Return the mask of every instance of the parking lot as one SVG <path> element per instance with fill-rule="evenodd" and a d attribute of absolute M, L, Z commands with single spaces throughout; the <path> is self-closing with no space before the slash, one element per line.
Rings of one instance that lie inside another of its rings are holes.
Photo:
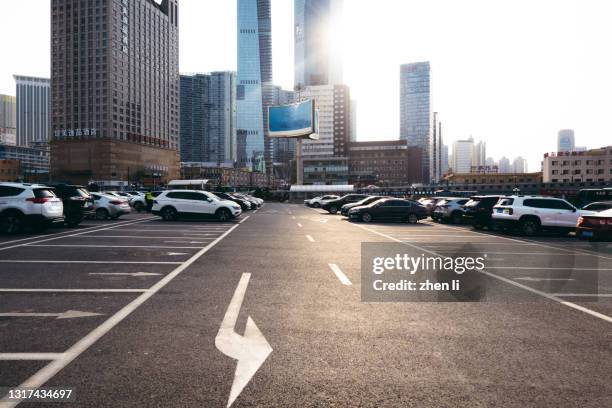
<path fill-rule="evenodd" d="M 612 303 L 612 244 L 583 242 L 569 236 L 545 235 L 529 239 L 474 230 L 468 225 L 437 224 L 428 219 L 417 224 L 349 222 L 346 218 L 300 205 L 271 203 L 232 222 L 198 221 L 165 222 L 148 214 L 133 214 L 114 221 L 85 221 L 78 229 L 52 229 L 42 235 L 0 236 L 0 386 L 49 387 L 73 387 L 77 394 L 72 406 L 234 406 L 416 406 L 569 406 L 598 407 L 611 405 L 612 386 L 610 382 Z M 488 294 L 502 295 L 503 300 L 468 303 L 369 303 L 361 301 L 361 244 L 372 242 L 400 243 L 412 255 L 466 256 L 471 254 L 486 255 L 486 267 L 482 272 Z M 254 336 L 253 323 L 269 349 L 241 386 L 235 360 L 218 344 L 229 315 L 234 317 L 233 331 Z"/>

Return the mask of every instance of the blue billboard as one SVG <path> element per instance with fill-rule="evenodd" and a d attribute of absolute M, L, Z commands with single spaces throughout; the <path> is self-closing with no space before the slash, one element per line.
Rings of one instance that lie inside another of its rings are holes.
<path fill-rule="evenodd" d="M 269 129 L 269 137 L 309 137 L 313 139 L 317 138 L 315 134 L 316 128 L 316 119 L 315 104 L 313 100 L 309 100 L 301 102 L 287 105 L 270 106 L 268 109 Z"/>

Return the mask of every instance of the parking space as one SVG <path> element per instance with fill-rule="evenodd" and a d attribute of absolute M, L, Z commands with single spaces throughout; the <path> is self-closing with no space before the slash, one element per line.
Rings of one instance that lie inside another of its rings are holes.
<path fill-rule="evenodd" d="M 0 363 L 3 385 L 18 385 L 50 361 L 58 361 L 66 358 L 66 351 L 95 332 L 140 301 L 142 295 L 149 296 L 197 254 L 201 254 L 209 245 L 237 226 L 237 222 L 222 223 L 205 221 L 163 222 L 147 214 L 133 214 L 121 220 L 98 221 L 89 219 L 76 229 L 54 228 L 43 234 L 26 234 L 0 237 Z"/>

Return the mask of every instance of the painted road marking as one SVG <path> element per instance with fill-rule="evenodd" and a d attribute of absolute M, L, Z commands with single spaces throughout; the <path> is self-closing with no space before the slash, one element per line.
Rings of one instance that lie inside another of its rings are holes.
<path fill-rule="evenodd" d="M 560 298 L 551 294 L 544 292 L 538 290 L 498 275 L 482 270 L 477 270 L 477 271 L 490 277 L 505 282 L 509 284 L 540 296 L 549 299 L 566 306 L 585 313 L 597 318 L 601 319 L 612 324 L 612 317 L 603 314 L 571 302 L 567 302 Z M 443 257 L 443 255 L 425 248 L 399 240 L 391 236 L 363 226 L 355 224 L 350 224 L 370 232 L 386 238 L 390 240 L 404 244 L 420 251 L 422 251 L 438 257 Z"/>
<path fill-rule="evenodd" d="M 171 246 L 163 246 L 141 245 L 95 245 L 73 244 L 35 244 L 31 245 L 24 245 L 30 247 L 59 247 L 82 248 L 140 248 L 163 249 L 200 249 L 200 247 Z"/>
<path fill-rule="evenodd" d="M 215 347 L 224 354 L 238 361 L 229 397 L 227 407 L 230 407 L 273 350 L 251 317 L 249 315 L 243 337 L 236 332 L 235 327 L 251 275 L 250 273 L 243 273 L 226 312 L 215 340 Z"/>
<path fill-rule="evenodd" d="M 304 226 L 300 223 L 297 223 L 297 226 L 301 228 Z"/>
<path fill-rule="evenodd" d="M 598 294 L 578 293 L 554 293 L 553 296 L 566 297 L 612 297 L 612 294 L 608 293 L 604 294 Z"/>
<path fill-rule="evenodd" d="M 315 242 L 314 238 L 310 235 L 306 235 L 306 237 L 309 241 L 314 243 Z"/>
<path fill-rule="evenodd" d="M 152 273 L 144 272 L 128 273 L 115 272 L 111 273 L 89 273 L 89 275 L 99 275 L 120 276 L 126 276 L 139 277 L 156 276 L 160 276 L 163 274 L 159 273 Z"/>
<path fill-rule="evenodd" d="M 93 236 L 85 236 L 80 238 L 99 238 L 128 239 L 141 239 L 145 240 L 152 239 L 184 239 L 187 237 L 185 236 L 131 236 L 120 236 L 122 235 L 114 236 L 102 236 L 97 235 Z M 212 235 L 214 234 L 209 234 Z"/>
<path fill-rule="evenodd" d="M 33 360 L 37 360 L 41 361 L 48 360 L 55 360 L 61 357 L 63 353 L 0 353 L 0 361 L 10 361 Z"/>
<path fill-rule="evenodd" d="M 513 278 L 516 280 L 528 281 L 532 282 L 551 281 L 575 281 L 575 279 L 569 278 L 542 278 L 526 277 L 522 277 L 520 278 Z"/>
<path fill-rule="evenodd" d="M 124 225 L 130 225 L 142 223 L 148 221 L 148 218 L 143 220 L 131 221 L 127 221 L 121 224 L 116 224 L 112 226 L 108 227 L 101 228 L 93 230 L 82 231 L 82 232 L 65 235 L 34 241 L 33 243 L 41 243 L 61 239 L 63 238 L 79 236 L 91 233 L 92 232 L 103 231 L 120 227 Z M 5 247 L 0 248 L 0 251 L 11 249 L 28 245 L 33 244 L 31 243 L 24 243 L 26 244 L 21 244 Z"/>
<path fill-rule="evenodd" d="M 69 310 L 64 312 L 58 313 L 24 313 L 16 312 L 0 313 L 0 317 L 13 317 L 17 318 L 32 317 L 53 317 L 56 319 L 65 319 L 80 318 L 97 316 L 101 316 L 103 314 L 98 313 L 78 311 L 73 310 Z"/>
<path fill-rule="evenodd" d="M 85 260 L 81 261 L 77 260 L 15 260 L 0 260 L 0 263 L 32 263 L 55 264 L 142 264 L 165 265 L 179 265 L 183 262 L 168 262 L 146 261 L 95 261 Z"/>
<path fill-rule="evenodd" d="M 239 223 L 240 224 L 244 223 L 246 221 L 250 218 L 250 216 L 246 216 L 246 217 L 240 220 Z"/>
<path fill-rule="evenodd" d="M 18 288 L 0 288 L 0 293 L 140 293 L 147 292 L 148 289 L 60 289 L 24 288 L 26 289 Z"/>
<path fill-rule="evenodd" d="M 336 264 L 329 264 L 329 265 L 331 269 L 332 270 L 343 285 L 352 285 L 351 281 L 349 279 Z"/>
<path fill-rule="evenodd" d="M 231 233 L 238 225 L 237 223 L 214 241 L 203 248 L 151 287 L 147 292 L 143 293 L 108 319 L 103 323 L 80 340 L 58 358 L 48 364 L 22 383 L 19 387 L 37 389 L 47 382 L 75 359 L 79 356 L 144 303 L 169 283 L 177 276 L 190 266 Z M 0 401 L 2 408 L 12 408 L 18 405 L 22 401 L 7 401 L 6 396 Z"/>
<path fill-rule="evenodd" d="M 203 244 L 207 242 L 195 241 L 164 241 L 164 243 L 173 243 L 192 244 Z M 212 240 L 212 238 L 202 238 L 200 239 Z"/>

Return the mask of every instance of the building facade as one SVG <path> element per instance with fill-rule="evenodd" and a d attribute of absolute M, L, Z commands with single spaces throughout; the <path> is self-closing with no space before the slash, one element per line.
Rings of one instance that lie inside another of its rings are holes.
<path fill-rule="evenodd" d="M 466 140 L 459 140 L 453 143 L 453 151 L 452 155 L 453 159 L 452 168 L 453 174 L 469 174 L 471 170 L 473 161 L 474 147 L 474 140 L 470 138 Z"/>
<path fill-rule="evenodd" d="M 22 179 L 21 162 L 18 160 L 0 159 L 0 182 L 11 182 Z"/>
<path fill-rule="evenodd" d="M 14 78 L 16 82 L 16 96 L 17 108 L 16 112 L 17 130 L 17 145 L 24 147 L 44 147 L 49 141 L 51 125 L 50 99 L 50 79 L 15 75 Z"/>
<path fill-rule="evenodd" d="M 612 182 L 612 146 L 608 146 L 597 149 L 593 149 L 581 152 L 558 152 L 545 154 L 543 161 L 543 179 L 544 183 L 552 183 L 599 182 L 608 183 Z"/>
<path fill-rule="evenodd" d="M 7 95 L 0 95 L 0 144 L 11 145 L 16 145 L 17 138 L 16 137 L 16 97 Z"/>
<path fill-rule="evenodd" d="M 111 0 L 94 2 L 90 0 L 51 0 L 52 65 L 51 91 L 52 99 L 52 115 L 51 170 L 54 178 L 83 183 L 93 181 L 112 184 L 115 180 L 127 180 L 134 175 L 141 177 L 159 177 L 161 181 L 178 177 L 179 171 L 179 41 L 178 0 Z"/>
<path fill-rule="evenodd" d="M 575 135 L 574 130 L 570 129 L 563 129 L 558 132 L 557 152 L 566 152 L 570 151 L 570 152 L 575 150 Z"/>
<path fill-rule="evenodd" d="M 527 160 L 519 156 L 515 158 L 512 164 L 513 169 L 513 173 L 521 174 L 522 173 L 527 173 L 528 171 L 528 167 Z"/>
<path fill-rule="evenodd" d="M 255 172 L 243 169 L 212 166 L 207 166 L 200 163 L 182 163 L 181 168 L 181 179 L 188 180 L 200 179 L 209 180 L 208 187 L 213 190 L 220 187 L 225 188 L 240 188 L 267 187 L 269 178 L 268 176 L 260 172 Z M 275 180 L 272 177 L 272 182 Z"/>
<path fill-rule="evenodd" d="M 441 180 L 443 172 L 442 168 L 443 158 L 443 147 L 442 128 L 442 124 L 439 120 L 438 113 L 434 111 L 432 125 L 433 133 L 430 139 L 429 150 L 429 168 L 430 182 L 435 183 L 439 182 Z"/>
<path fill-rule="evenodd" d="M 21 173 L 25 181 L 49 181 L 49 153 L 48 149 L 42 149 L 18 146 L 0 145 L 0 160 L 18 161 L 20 163 Z"/>
<path fill-rule="evenodd" d="M 406 140 L 410 146 L 417 146 L 421 148 L 423 154 L 422 167 L 422 178 L 423 182 L 427 182 L 431 179 L 429 175 L 430 169 L 430 139 L 432 135 L 431 88 L 431 71 L 429 62 L 421 62 L 401 65 L 400 70 L 400 140 Z"/>
<path fill-rule="evenodd" d="M 181 75 L 180 80 L 180 152 L 181 162 L 199 162 L 212 163 L 217 165 L 228 164 L 232 166 L 236 160 L 236 102 L 235 87 L 236 75 L 232 72 L 214 72 L 210 74 Z"/>
<path fill-rule="evenodd" d="M 387 186 L 405 186 L 420 182 L 422 152 L 419 147 L 409 146 L 405 140 L 397 140 L 395 141 L 357 142 L 349 143 L 348 147 L 349 159 L 349 183 L 363 187 L 370 185 Z"/>
<path fill-rule="evenodd" d="M 343 83 L 342 75 L 341 46 L 333 34 L 336 28 L 340 26 L 343 4 L 343 0 L 294 0 L 294 28 L 295 76 L 294 84 L 297 90 L 309 86 L 331 85 Z"/>
<path fill-rule="evenodd" d="M 272 78 L 271 9 L 270 0 L 238 0 L 237 35 L 238 40 L 237 105 L 237 159 L 239 167 L 265 172 L 266 168 L 266 158 L 272 150 L 266 141 L 267 129 L 267 108 L 273 103 L 274 89 Z"/>
<path fill-rule="evenodd" d="M 271 138 L 270 142 L 272 150 L 271 154 L 272 160 L 273 174 L 275 179 L 289 183 L 291 182 L 293 171 L 292 163 L 295 158 L 296 146 L 296 140 L 293 138 Z M 273 104 L 278 105 L 285 105 L 294 103 L 297 99 L 297 95 L 295 91 L 283 90 L 280 86 L 275 86 L 274 91 Z"/>

